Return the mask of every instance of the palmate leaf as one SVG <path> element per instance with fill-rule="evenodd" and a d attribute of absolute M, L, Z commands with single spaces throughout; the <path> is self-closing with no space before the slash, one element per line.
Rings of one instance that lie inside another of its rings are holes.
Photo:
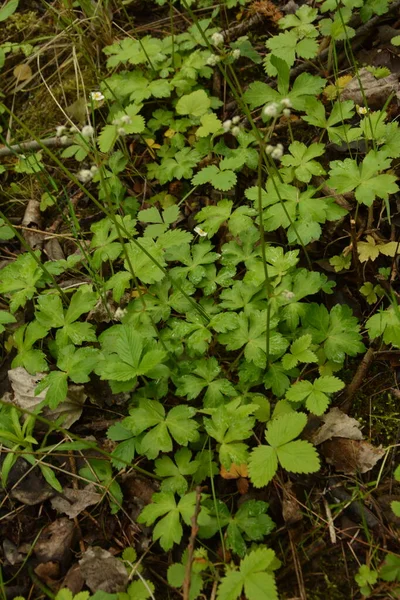
<path fill-rule="evenodd" d="M 156 401 L 141 399 L 138 407 L 131 409 L 130 416 L 123 420 L 123 426 L 137 436 L 149 429 L 151 429 L 141 438 L 140 445 L 141 452 L 151 459 L 156 458 L 160 452 L 170 452 L 173 448 L 172 438 L 181 446 L 187 446 L 189 442 L 196 441 L 199 436 L 197 431 L 199 426 L 197 422 L 192 419 L 196 412 L 194 408 L 182 405 L 172 408 L 165 416 L 165 410 L 162 404 Z"/>
<path fill-rule="evenodd" d="M 24 325 L 18 328 L 13 337 L 14 344 L 18 351 L 17 355 L 13 360 L 11 364 L 12 368 L 23 366 L 31 375 L 41 371 L 47 371 L 48 367 L 44 353 L 40 350 L 33 348 L 34 344 L 39 340 L 43 339 L 48 334 L 48 329 L 39 324 L 37 321 L 31 321 L 28 325 Z"/>
<path fill-rule="evenodd" d="M 218 592 L 217 596 L 218 600 L 236 600 L 242 596 L 243 588 L 248 600 L 278 600 L 278 595 L 273 571 L 280 567 L 280 562 L 276 559 L 274 551 L 266 548 L 259 548 L 249 553 L 241 562 L 238 571 L 230 570 L 223 578 L 218 588 Z"/>
<path fill-rule="evenodd" d="M 330 312 L 327 309 L 324 305 L 320 305 L 313 303 L 309 303 L 306 307 L 301 317 L 303 329 L 304 333 L 310 333 L 314 343 L 321 345 L 328 359 L 338 363 L 342 363 L 346 355 L 355 356 L 365 350 L 365 346 L 362 342 L 362 337 L 359 331 L 360 327 L 357 320 L 353 315 L 351 309 L 345 305 L 335 305 Z"/>
<path fill-rule="evenodd" d="M 197 460 L 191 460 L 192 456 L 192 452 L 187 448 L 182 448 L 175 453 L 175 464 L 170 457 L 164 455 L 155 461 L 155 474 L 163 478 L 161 485 L 161 491 L 177 493 L 181 496 L 185 494 L 188 488 L 188 483 L 185 477 L 191 475 L 195 474 L 200 464 Z"/>
<path fill-rule="evenodd" d="M 176 107 L 176 112 L 180 115 L 188 115 L 196 117 L 200 117 L 206 113 L 210 107 L 211 103 L 209 98 L 204 90 L 197 90 L 189 94 L 182 96 L 178 101 Z"/>
<path fill-rule="evenodd" d="M 270 60 L 272 65 L 278 70 L 278 90 L 273 89 L 263 82 L 252 82 L 244 95 L 245 101 L 249 104 L 251 109 L 257 108 L 263 105 L 271 102 L 275 102 L 279 103 L 283 98 L 289 98 L 293 107 L 297 110 L 304 110 L 307 99 L 313 96 L 317 96 L 322 90 L 325 84 L 325 80 L 319 77 L 312 76 L 308 73 L 303 73 L 298 76 L 294 82 L 291 91 L 289 88 L 289 69 L 286 62 L 272 55 Z"/>
<path fill-rule="evenodd" d="M 38 322 L 46 328 L 58 328 L 56 336 L 56 343 L 58 347 L 64 346 L 71 342 L 76 345 L 80 345 L 85 341 L 96 341 L 96 335 L 94 326 L 91 323 L 75 322 L 81 315 L 90 311 L 95 305 L 98 299 L 97 293 L 92 291 L 92 287 L 88 285 L 82 285 L 74 294 L 71 299 L 68 309 L 64 311 L 60 297 L 53 294 L 40 295 L 38 299 L 36 317 Z"/>
<path fill-rule="evenodd" d="M 294 63 L 297 57 L 308 59 L 314 58 L 318 52 L 318 44 L 316 40 L 312 38 L 299 39 L 298 35 L 292 30 L 274 36 L 268 39 L 266 45 L 273 55 L 282 59 L 291 67 Z M 276 77 L 278 71 L 271 63 L 271 55 L 267 55 L 264 63 L 266 71 L 271 77 Z"/>
<path fill-rule="evenodd" d="M 265 435 L 266 440 L 270 446 L 260 445 L 252 451 L 249 461 L 249 475 L 254 487 L 262 487 L 268 484 L 274 476 L 280 463 L 286 470 L 297 473 L 309 473 L 317 471 L 320 465 L 317 453 L 313 446 L 308 442 L 301 440 L 292 441 L 299 435 L 306 425 L 307 418 L 304 413 L 293 412 L 280 415 L 269 422 Z"/>
<path fill-rule="evenodd" d="M 304 402 L 308 410 L 317 415 L 322 415 L 326 410 L 330 401 L 329 394 L 339 391 L 345 386 L 344 382 L 333 376 L 324 376 L 318 378 L 311 383 L 310 381 L 300 381 L 294 384 L 286 393 L 286 397 L 289 401 L 296 402 Z"/>
<path fill-rule="evenodd" d="M 391 305 L 387 310 L 381 310 L 367 321 L 366 325 L 370 338 L 374 339 L 382 335 L 384 343 L 391 344 L 395 347 L 400 348 L 400 312 L 398 308 Z"/>
<path fill-rule="evenodd" d="M 140 375 L 146 375 L 151 378 L 158 378 L 162 373 L 167 374 L 168 371 L 163 367 L 162 363 L 166 356 L 165 351 L 160 349 L 155 341 L 149 340 L 145 341 L 139 333 L 131 325 L 119 325 L 114 328 L 114 346 L 113 351 L 107 353 L 107 347 L 103 346 L 107 354 L 105 360 L 99 365 L 98 370 L 100 375 L 103 380 L 111 380 L 123 382 L 133 380 Z"/>
<path fill-rule="evenodd" d="M 44 273 L 34 256 L 29 253 L 25 253 L 20 255 L 17 259 L 0 270 L 0 294 L 6 294 L 11 296 L 9 307 L 12 314 L 20 307 L 25 306 L 27 300 L 32 298 L 35 292 L 40 280 Z M 37 251 L 34 254 L 38 260 L 41 252 Z"/>
<path fill-rule="evenodd" d="M 8 312 L 3 310 L 0 310 L 0 334 L 4 332 L 5 330 L 4 324 L 5 325 L 12 323 L 15 323 L 16 321 L 15 317 Z"/>
<path fill-rule="evenodd" d="M 160 544 L 164 551 L 170 550 L 174 544 L 180 542 L 183 534 L 181 518 L 185 524 L 190 525 L 191 519 L 195 512 L 196 498 L 196 492 L 192 492 L 184 496 L 176 503 L 173 492 L 161 492 L 153 495 L 152 502 L 145 507 L 138 518 L 138 523 L 144 523 L 148 526 L 152 525 L 157 519 L 160 519 L 153 529 L 153 540 L 159 540 Z M 198 519 L 199 526 L 209 521 L 205 508 L 202 507 L 199 514 Z"/>
<path fill-rule="evenodd" d="M 330 177 L 327 183 L 329 185 L 340 193 L 344 193 L 355 190 L 355 196 L 358 202 L 371 206 L 376 197 L 387 200 L 390 194 L 396 193 L 399 189 L 396 183 L 396 176 L 388 174 L 380 174 L 380 171 L 390 168 L 390 161 L 385 153 L 373 151 L 372 149 L 366 156 L 361 164 L 357 164 L 356 160 L 347 158 L 343 161 L 332 161 L 330 164 L 331 169 L 329 173 Z"/>

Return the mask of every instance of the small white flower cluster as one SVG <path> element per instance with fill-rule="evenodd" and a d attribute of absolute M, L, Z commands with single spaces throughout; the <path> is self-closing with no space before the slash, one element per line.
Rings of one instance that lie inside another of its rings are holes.
<path fill-rule="evenodd" d="M 128 115 L 124 115 L 118 119 L 113 119 L 112 124 L 118 127 L 117 131 L 119 136 L 123 136 L 127 135 L 127 133 L 124 127 L 124 125 L 130 125 L 132 122 L 131 117 Z"/>
<path fill-rule="evenodd" d="M 295 294 L 291 291 L 287 290 L 284 290 L 282 293 L 283 298 L 285 298 L 287 300 L 291 300 L 295 298 Z"/>
<path fill-rule="evenodd" d="M 93 138 L 95 131 L 92 125 L 89 124 L 82 127 L 81 131 L 76 125 L 72 125 L 69 129 L 71 133 L 80 133 L 83 137 L 88 138 Z M 61 141 L 68 139 L 66 135 L 62 135 L 68 130 L 67 126 L 61 125 L 56 127 L 56 137 L 60 137 Z"/>
<path fill-rule="evenodd" d="M 100 91 L 90 92 L 90 99 L 95 102 L 100 102 L 106 98 L 104 96 Z"/>
<path fill-rule="evenodd" d="M 263 115 L 268 118 L 274 118 L 278 116 L 280 112 L 286 117 L 290 117 L 290 109 L 292 106 L 291 102 L 289 98 L 285 98 L 280 101 L 279 105 L 276 101 L 266 105 L 263 109 Z"/>
<path fill-rule="evenodd" d="M 222 45 L 224 41 L 224 37 L 221 33 L 215 32 L 211 37 L 211 43 L 215 46 L 217 47 Z"/>
<path fill-rule="evenodd" d="M 226 133 L 230 132 L 234 137 L 238 136 L 240 132 L 240 128 L 238 125 L 240 122 L 240 116 L 236 116 L 231 119 L 229 119 L 223 122 L 222 126 L 224 130 L 225 134 Z"/>
<path fill-rule="evenodd" d="M 114 315 L 114 320 L 121 321 L 123 317 L 127 314 L 127 309 L 125 308 L 118 307 L 115 312 Z"/>
<path fill-rule="evenodd" d="M 211 54 L 209 58 L 207 59 L 206 64 L 213 67 L 217 65 L 221 60 L 221 57 L 215 54 Z"/>
<path fill-rule="evenodd" d="M 93 177 L 97 172 L 99 168 L 95 165 L 94 165 L 89 169 L 84 169 L 80 170 L 77 174 L 77 179 L 81 182 L 83 183 L 87 183 L 91 181 Z"/>
<path fill-rule="evenodd" d="M 232 58 L 235 60 L 239 59 L 241 55 L 241 52 L 239 48 L 237 48 L 232 51 Z"/>
<path fill-rule="evenodd" d="M 266 153 L 271 156 L 271 158 L 276 160 L 280 160 L 283 155 L 284 151 L 284 149 L 283 145 L 279 143 L 275 147 L 269 144 L 266 148 Z"/>

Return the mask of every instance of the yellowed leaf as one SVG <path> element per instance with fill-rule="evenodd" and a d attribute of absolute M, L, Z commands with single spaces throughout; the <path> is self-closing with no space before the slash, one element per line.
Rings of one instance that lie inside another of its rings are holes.
<path fill-rule="evenodd" d="M 32 71 L 29 65 L 25 63 L 21 63 L 14 68 L 13 72 L 14 76 L 19 82 L 21 81 L 25 81 L 31 78 L 32 74 Z"/>
<path fill-rule="evenodd" d="M 380 251 L 380 247 L 376 245 L 375 241 L 373 237 L 368 235 L 366 236 L 367 242 L 359 242 L 357 246 L 359 257 L 360 262 L 365 262 L 368 260 L 374 261 L 379 255 Z"/>
<path fill-rule="evenodd" d="M 223 466 L 221 466 L 220 475 L 225 479 L 235 479 L 248 477 L 248 471 L 247 464 L 245 463 L 238 465 L 233 462 L 228 470 Z"/>

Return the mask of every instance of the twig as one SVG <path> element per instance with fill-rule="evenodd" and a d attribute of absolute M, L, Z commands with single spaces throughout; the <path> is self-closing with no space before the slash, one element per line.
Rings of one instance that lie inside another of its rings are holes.
<path fill-rule="evenodd" d="M 225 39 L 226 40 L 231 40 L 239 37 L 243 35 L 249 31 L 252 27 L 256 26 L 261 23 L 266 18 L 264 14 L 257 13 L 242 23 L 233 26 L 221 32 Z"/>
<path fill-rule="evenodd" d="M 297 548 L 294 539 L 293 530 L 288 528 L 288 532 L 290 544 L 296 576 L 297 581 L 299 590 L 300 598 L 302 600 L 307 600 L 307 597 L 304 582 L 303 574 L 300 560 L 299 559 Z"/>
<path fill-rule="evenodd" d="M 49 148 L 56 147 L 66 147 L 70 146 L 75 142 L 69 138 L 65 139 L 64 136 L 58 137 L 54 137 L 46 138 L 39 141 L 34 140 L 23 142 L 19 144 L 15 144 L 10 146 L 5 146 L 0 149 L 0 157 L 8 156 L 12 154 L 20 154 L 26 151 L 33 151 L 40 150 L 44 146 Z"/>
<path fill-rule="evenodd" d="M 199 528 L 197 521 L 200 510 L 201 493 L 202 489 L 199 485 L 196 489 L 196 502 L 194 514 L 191 519 L 192 526 L 191 531 L 188 547 L 188 559 L 186 564 L 184 581 L 183 582 L 183 596 L 184 600 L 189 600 L 190 587 L 191 579 L 191 574 L 193 559 L 194 549 L 195 543 Z"/>
<path fill-rule="evenodd" d="M 351 407 L 352 400 L 355 394 L 361 385 L 371 364 L 374 359 L 375 351 L 370 347 L 367 351 L 360 363 L 354 376 L 351 382 L 347 387 L 344 393 L 345 397 L 344 402 L 340 406 L 340 408 L 343 412 L 348 413 Z"/>

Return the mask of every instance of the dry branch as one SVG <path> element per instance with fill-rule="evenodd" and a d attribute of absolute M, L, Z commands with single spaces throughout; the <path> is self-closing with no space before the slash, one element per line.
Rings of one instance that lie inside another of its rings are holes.
<path fill-rule="evenodd" d="M 0 148 L 0 157 L 4 157 L 13 154 L 20 154 L 25 152 L 34 151 L 40 150 L 44 146 L 48 148 L 52 148 L 67 147 L 73 144 L 75 142 L 71 139 L 64 139 L 64 137 L 53 137 L 49 138 L 46 138 L 39 141 L 33 140 L 20 143 L 9 146 L 5 146 Z"/>

